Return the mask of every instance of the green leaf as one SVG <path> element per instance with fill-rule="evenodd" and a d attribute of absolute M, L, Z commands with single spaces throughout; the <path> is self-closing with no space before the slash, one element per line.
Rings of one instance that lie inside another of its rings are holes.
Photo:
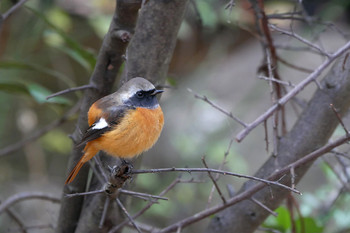
<path fill-rule="evenodd" d="M 10 69 L 25 70 L 36 71 L 56 78 L 62 81 L 68 85 L 69 87 L 73 87 L 76 86 L 74 82 L 69 78 L 63 74 L 51 69 L 46 68 L 33 64 L 23 61 L 8 61 L 4 60 L 6 61 L 0 61 L 0 68 L 5 69 Z"/>
<path fill-rule="evenodd" d="M 4 83 L 0 83 L 0 91 L 6 92 L 12 94 L 24 94 L 29 95 L 29 92 L 24 84 L 13 82 L 6 82 L 8 83 L 2 82 Z"/>
<path fill-rule="evenodd" d="M 32 97 L 39 103 L 43 103 L 47 102 L 61 104 L 71 104 L 69 100 L 63 97 L 59 97 L 61 96 L 51 98 L 48 100 L 45 98 L 49 95 L 52 94 L 49 90 L 44 87 L 40 85 L 35 83 L 32 83 L 27 85 L 28 90 Z"/>
<path fill-rule="evenodd" d="M 58 46 L 57 48 L 66 54 L 78 63 L 88 71 L 90 72 L 91 71 L 91 67 L 88 61 L 81 56 L 77 51 L 69 48 L 68 47 Z"/>
<path fill-rule="evenodd" d="M 26 8 L 30 10 L 32 12 L 40 19 L 45 23 L 64 40 L 67 46 L 71 49 L 75 51 L 76 51 L 77 55 L 78 55 L 88 63 L 90 67 L 90 70 L 92 70 L 96 63 L 96 59 L 95 54 L 90 51 L 89 50 L 84 48 L 75 40 L 70 37 L 61 29 L 48 20 L 47 16 L 45 15 L 33 8 L 26 6 Z"/>
<path fill-rule="evenodd" d="M 279 215 L 277 217 L 271 216 L 268 217 L 264 223 L 264 226 L 271 228 L 277 229 L 283 232 L 285 232 L 289 229 L 291 228 L 290 214 L 289 213 L 288 209 L 282 206 L 281 206 L 274 211 Z"/>
<path fill-rule="evenodd" d="M 174 88 L 177 84 L 177 81 L 173 78 L 171 77 L 167 77 L 167 81 L 171 87 L 172 85 Z"/>
<path fill-rule="evenodd" d="M 59 129 L 56 129 L 51 131 L 42 137 L 40 140 L 44 148 L 50 151 L 55 152 L 62 154 L 68 154 L 68 153 L 71 149 L 72 143 L 71 141 L 65 132 Z"/>
<path fill-rule="evenodd" d="M 303 220 L 299 219 L 298 218 L 295 222 L 296 226 L 296 232 L 299 233 L 303 232 L 308 233 L 308 232 L 317 233 L 322 233 L 324 228 L 318 225 L 314 218 L 308 217 L 304 217 Z M 304 231 L 302 231 L 302 221 L 304 224 Z"/>

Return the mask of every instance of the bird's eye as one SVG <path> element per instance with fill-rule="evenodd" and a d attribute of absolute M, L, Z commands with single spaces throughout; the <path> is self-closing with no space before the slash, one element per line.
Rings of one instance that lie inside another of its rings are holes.
<path fill-rule="evenodd" d="M 144 97 L 144 93 L 141 91 L 139 91 L 136 93 L 138 98 L 143 98 Z"/>

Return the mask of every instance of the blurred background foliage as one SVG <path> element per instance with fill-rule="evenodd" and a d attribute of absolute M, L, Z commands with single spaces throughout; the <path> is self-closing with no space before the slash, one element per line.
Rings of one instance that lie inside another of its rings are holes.
<path fill-rule="evenodd" d="M 21 148 L 10 153 L 3 153 L 7 147 L 29 137 L 39 130 L 45 129 L 53 122 L 59 119 L 77 103 L 82 94 L 78 91 L 46 100 L 47 95 L 69 88 L 87 84 L 95 63 L 97 53 L 103 37 L 107 31 L 114 9 L 115 1 L 79 0 L 30 0 L 0 25 L 0 195 L 0 201 L 18 192 L 33 190 L 47 191 L 60 194 L 66 174 L 66 165 L 72 146 L 69 134 L 74 130 L 77 114 L 70 115 L 68 120 L 43 135 L 40 139 L 23 144 Z M 161 102 L 165 115 L 165 128 L 157 145 L 143 156 L 143 168 L 178 167 L 202 167 L 201 159 L 204 155 L 210 167 L 216 168 L 222 163 L 225 152 L 229 153 L 223 169 L 252 175 L 270 154 L 265 149 L 263 126 L 259 128 L 241 144 L 233 143 L 232 147 L 228 147 L 231 139 L 241 127 L 207 104 L 195 99 L 189 88 L 208 97 L 216 103 L 247 122 L 251 121 L 270 105 L 269 88 L 267 83 L 256 78 L 263 54 L 255 34 L 254 17 L 247 0 L 237 1 L 231 12 L 224 7 L 227 1 L 207 0 L 191 1 L 184 21 L 179 32 L 177 45 L 169 71 L 168 84 L 172 86 L 163 96 Z M 349 192 L 341 189 L 340 181 L 329 166 L 332 162 L 319 159 L 298 187 L 305 195 L 295 198 L 299 212 L 283 206 L 276 210 L 278 217 L 270 216 L 262 227 L 271 232 L 292 232 L 293 224 L 297 232 L 350 232 Z M 199 183 L 180 183 L 166 195 L 170 200 L 153 206 L 140 220 L 161 228 L 220 201 L 215 191 L 211 204 L 207 202 L 212 185 L 205 174 L 182 174 L 181 179 Z M 300 34 L 311 40 L 321 38 L 324 47 L 333 51 L 344 43 L 349 32 L 350 1 L 344 0 L 326 1 L 304 0 L 303 4 L 308 15 L 329 22 L 334 22 L 342 33 L 323 24 L 310 24 L 297 22 L 293 24 Z M 36 201 L 27 201 L 12 207 L 29 226 L 44 225 L 43 229 L 34 229 L 33 232 L 53 232 L 59 207 L 53 204 Z M 140 175 L 134 180 L 135 190 L 153 194 L 157 194 L 167 187 L 180 174 L 148 175 Z M 306 52 L 280 51 L 281 56 L 310 69 L 317 67 L 321 59 L 315 55 L 305 56 Z M 298 1 L 276 1 L 265 2 L 267 13 L 279 13 L 293 11 Z M 298 82 L 306 75 L 281 65 L 284 80 Z M 16 232 L 16 226 L 5 213 L 0 218 L 0 232 Z M 236 191 L 245 180 L 230 177 L 221 177 L 219 184 L 224 191 L 228 182 Z M 0 4 L 0 13 L 6 12 L 16 1 L 2 0 Z M 145 205 L 144 201 L 134 200 L 129 212 L 134 213 Z M 288 128 L 292 127 L 297 115 L 292 110 L 287 110 Z M 201 232 L 207 224 L 203 221 L 189 228 L 188 232 Z M 316 87 L 307 87 L 300 97 L 307 100 L 312 94 Z M 280 26 L 288 26 L 292 21 L 274 20 Z M 287 40 L 276 35 L 276 43 Z"/>

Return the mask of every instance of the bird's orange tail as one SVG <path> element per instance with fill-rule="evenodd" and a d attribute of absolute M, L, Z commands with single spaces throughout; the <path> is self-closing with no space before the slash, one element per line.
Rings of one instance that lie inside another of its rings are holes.
<path fill-rule="evenodd" d="M 69 175 L 65 182 L 65 184 L 68 184 L 72 182 L 85 162 L 82 161 L 83 158 L 83 156 L 72 170 Z"/>
<path fill-rule="evenodd" d="M 81 168 L 84 164 L 86 162 L 92 158 L 98 151 L 94 146 L 90 146 L 90 142 L 89 144 L 88 142 L 84 149 L 85 153 L 84 154 L 80 159 L 74 168 L 73 168 L 65 182 L 65 184 L 68 184 L 72 182 L 78 173 Z"/>

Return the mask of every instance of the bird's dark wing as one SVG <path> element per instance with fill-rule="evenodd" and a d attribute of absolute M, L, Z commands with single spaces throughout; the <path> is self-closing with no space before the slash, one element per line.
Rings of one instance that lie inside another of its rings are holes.
<path fill-rule="evenodd" d="M 126 112 L 132 109 L 133 109 L 133 107 L 126 105 L 121 105 L 117 106 L 114 106 L 107 108 L 106 107 L 106 111 L 102 113 L 102 117 L 98 118 L 86 131 L 83 136 L 80 143 L 76 145 L 78 147 L 83 145 L 90 141 L 94 140 L 98 138 L 103 134 L 111 130 L 117 125 L 121 122 L 122 118 L 125 116 Z"/>

